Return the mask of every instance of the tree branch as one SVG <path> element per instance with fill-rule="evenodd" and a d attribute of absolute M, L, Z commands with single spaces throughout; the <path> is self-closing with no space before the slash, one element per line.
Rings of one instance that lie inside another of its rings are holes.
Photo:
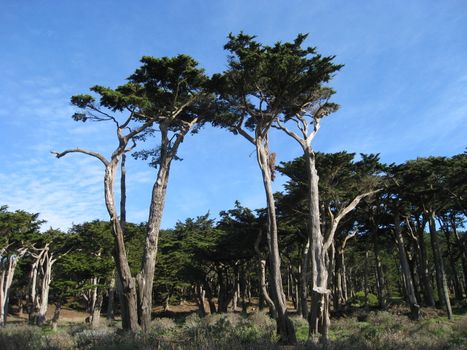
<path fill-rule="evenodd" d="M 53 154 L 58 158 L 60 158 L 64 156 L 69 153 L 81 153 L 94 157 L 98 159 L 106 166 L 109 164 L 109 161 L 102 155 L 96 152 L 91 151 L 79 148 L 75 148 L 73 149 L 69 149 L 62 152 L 52 151 L 50 152 Z"/>
<path fill-rule="evenodd" d="M 332 242 L 338 225 L 341 219 L 344 217 L 356 207 L 362 199 L 366 197 L 381 191 L 381 189 L 376 189 L 378 190 L 373 190 L 356 196 L 346 207 L 339 211 L 338 215 L 332 220 L 330 233 L 326 239 L 324 246 L 324 250 L 327 250 L 330 246 Z"/>

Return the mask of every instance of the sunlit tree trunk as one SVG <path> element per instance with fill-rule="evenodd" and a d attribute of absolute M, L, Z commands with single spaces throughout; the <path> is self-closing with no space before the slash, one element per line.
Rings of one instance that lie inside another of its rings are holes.
<path fill-rule="evenodd" d="M 294 327 L 288 316 L 287 311 L 286 299 L 283 289 L 281 270 L 281 262 L 279 252 L 278 236 L 277 227 L 275 202 L 273 194 L 271 174 L 271 167 L 269 153 L 267 146 L 267 141 L 258 135 L 256 138 L 256 148 L 257 160 L 260 167 L 267 201 L 268 223 L 267 238 L 270 261 L 269 262 L 271 289 L 271 296 L 275 306 L 277 314 L 277 329 L 282 342 L 289 344 L 296 344 L 296 339 Z"/>

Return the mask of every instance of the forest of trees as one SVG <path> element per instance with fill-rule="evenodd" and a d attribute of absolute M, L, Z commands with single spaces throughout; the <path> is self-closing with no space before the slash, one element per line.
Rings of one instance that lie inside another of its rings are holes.
<path fill-rule="evenodd" d="M 53 228 L 41 233 L 43 222 L 38 214 L 0 207 L 0 325 L 6 325 L 8 313 L 27 314 L 30 324 L 41 325 L 49 321 L 56 328 L 62 306 L 86 310 L 92 327 L 98 327 L 101 313 L 108 319 L 121 319 L 121 327 L 132 334 L 150 330 L 154 305 L 163 305 L 165 310 L 187 301 L 198 303 L 200 315 L 231 312 L 247 313 L 264 309 L 276 320 L 278 341 L 282 344 L 297 344 L 296 330 L 289 316 L 295 314 L 308 321 L 308 338 L 321 343 L 328 342 L 331 319 L 357 308 L 385 310 L 395 304 L 407 304 L 409 318 L 419 320 L 425 307 L 442 309 L 450 320 L 453 316 L 453 308 L 465 306 L 467 299 L 467 236 L 464 230 L 467 202 L 467 153 L 419 158 L 399 164 L 383 164 L 379 154 L 321 153 L 313 148 L 313 139 L 319 137 L 320 121 L 340 108 L 332 99 L 335 92 L 327 85 L 342 66 L 334 62 L 335 56 L 321 56 L 314 47 L 304 47 L 305 35 L 298 35 L 294 41 L 265 45 L 244 33 L 229 36 L 227 44 L 228 62 L 224 72 L 208 76 L 195 60 L 186 55 L 159 58 L 143 57 L 140 65 L 125 84 L 114 89 L 97 85 L 91 88 L 92 93 L 73 96 L 70 101 L 76 108 L 74 121 L 111 123 L 115 126 L 116 146 L 109 156 L 82 147 L 51 152 L 58 158 L 77 153 L 94 158 L 102 164 L 103 200 L 109 219 L 75 224 L 67 233 Z M 237 202 L 214 218 L 208 214 L 179 221 L 173 229 L 160 229 L 171 166 L 186 135 L 201 133 L 204 125 L 212 125 L 243 139 L 254 147 L 266 199 L 266 208 L 248 208 Z M 126 169 L 127 156 L 149 162 L 155 170 L 147 223 L 129 223 L 126 218 L 127 183 L 133 181 Z M 285 133 L 303 156 L 283 162 L 276 162 L 276 150 L 270 149 L 271 128 Z M 287 179 L 283 191 L 274 193 L 272 183 L 279 173 Z M 55 305 L 53 319 L 45 319 L 49 305 Z"/>

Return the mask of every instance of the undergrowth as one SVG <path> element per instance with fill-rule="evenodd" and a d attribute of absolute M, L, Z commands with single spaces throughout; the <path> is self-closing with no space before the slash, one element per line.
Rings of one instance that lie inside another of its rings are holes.
<path fill-rule="evenodd" d="M 162 349 L 234 350 L 241 349 L 279 349 L 275 332 L 276 324 L 266 313 L 258 312 L 247 317 L 234 313 L 209 315 L 201 318 L 196 314 L 189 315 L 183 322 L 176 322 L 169 318 L 158 318 L 153 320 L 149 333 L 131 336 L 112 324 L 94 330 L 85 325 L 78 325 L 59 328 L 57 332 L 52 332 L 49 327 L 42 328 L 24 325 L 8 325 L 0 331 L 0 350 L 40 350 L 44 349 L 59 350 L 91 349 L 104 350 L 126 350 L 139 349 L 143 350 Z M 431 318 L 426 317 L 419 322 L 411 321 L 406 315 L 381 311 L 368 313 L 363 317 L 356 315 L 332 320 L 329 342 L 326 349 L 384 350 L 401 349 L 414 350 L 418 349 L 445 350 L 465 349 L 467 345 L 467 315 L 456 315 L 453 321 L 435 315 Z M 299 342 L 298 349 L 324 349 L 323 345 L 308 342 L 308 323 L 297 315 L 291 317 L 296 330 L 297 338 Z"/>

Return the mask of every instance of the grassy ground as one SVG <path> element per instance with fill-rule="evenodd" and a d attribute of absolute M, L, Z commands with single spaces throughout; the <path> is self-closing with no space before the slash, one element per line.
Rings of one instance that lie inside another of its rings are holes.
<path fill-rule="evenodd" d="M 279 349 L 275 335 L 275 322 L 263 313 L 259 312 L 244 316 L 235 313 L 211 315 L 200 319 L 195 313 L 186 317 L 170 318 L 156 318 L 153 322 L 150 334 L 133 337 L 123 334 L 116 323 L 105 324 L 100 329 L 90 329 L 87 325 L 72 323 L 63 324 L 56 333 L 46 326 L 42 328 L 17 324 L 12 324 L 0 330 L 0 350 L 55 349 L 59 350 L 86 349 L 114 350 L 121 349 L 227 349 Z M 419 322 L 410 321 L 405 314 L 407 310 L 399 306 L 388 311 L 378 311 L 366 312 L 359 310 L 348 315 L 332 320 L 330 339 L 327 349 L 434 349 L 456 349 L 463 350 L 467 348 L 467 316 L 464 310 L 458 310 L 453 320 L 447 320 L 438 309 L 424 309 L 424 318 Z M 292 316 L 299 341 L 298 349 L 323 349 L 323 346 L 308 342 L 308 324 L 301 318 Z"/>

